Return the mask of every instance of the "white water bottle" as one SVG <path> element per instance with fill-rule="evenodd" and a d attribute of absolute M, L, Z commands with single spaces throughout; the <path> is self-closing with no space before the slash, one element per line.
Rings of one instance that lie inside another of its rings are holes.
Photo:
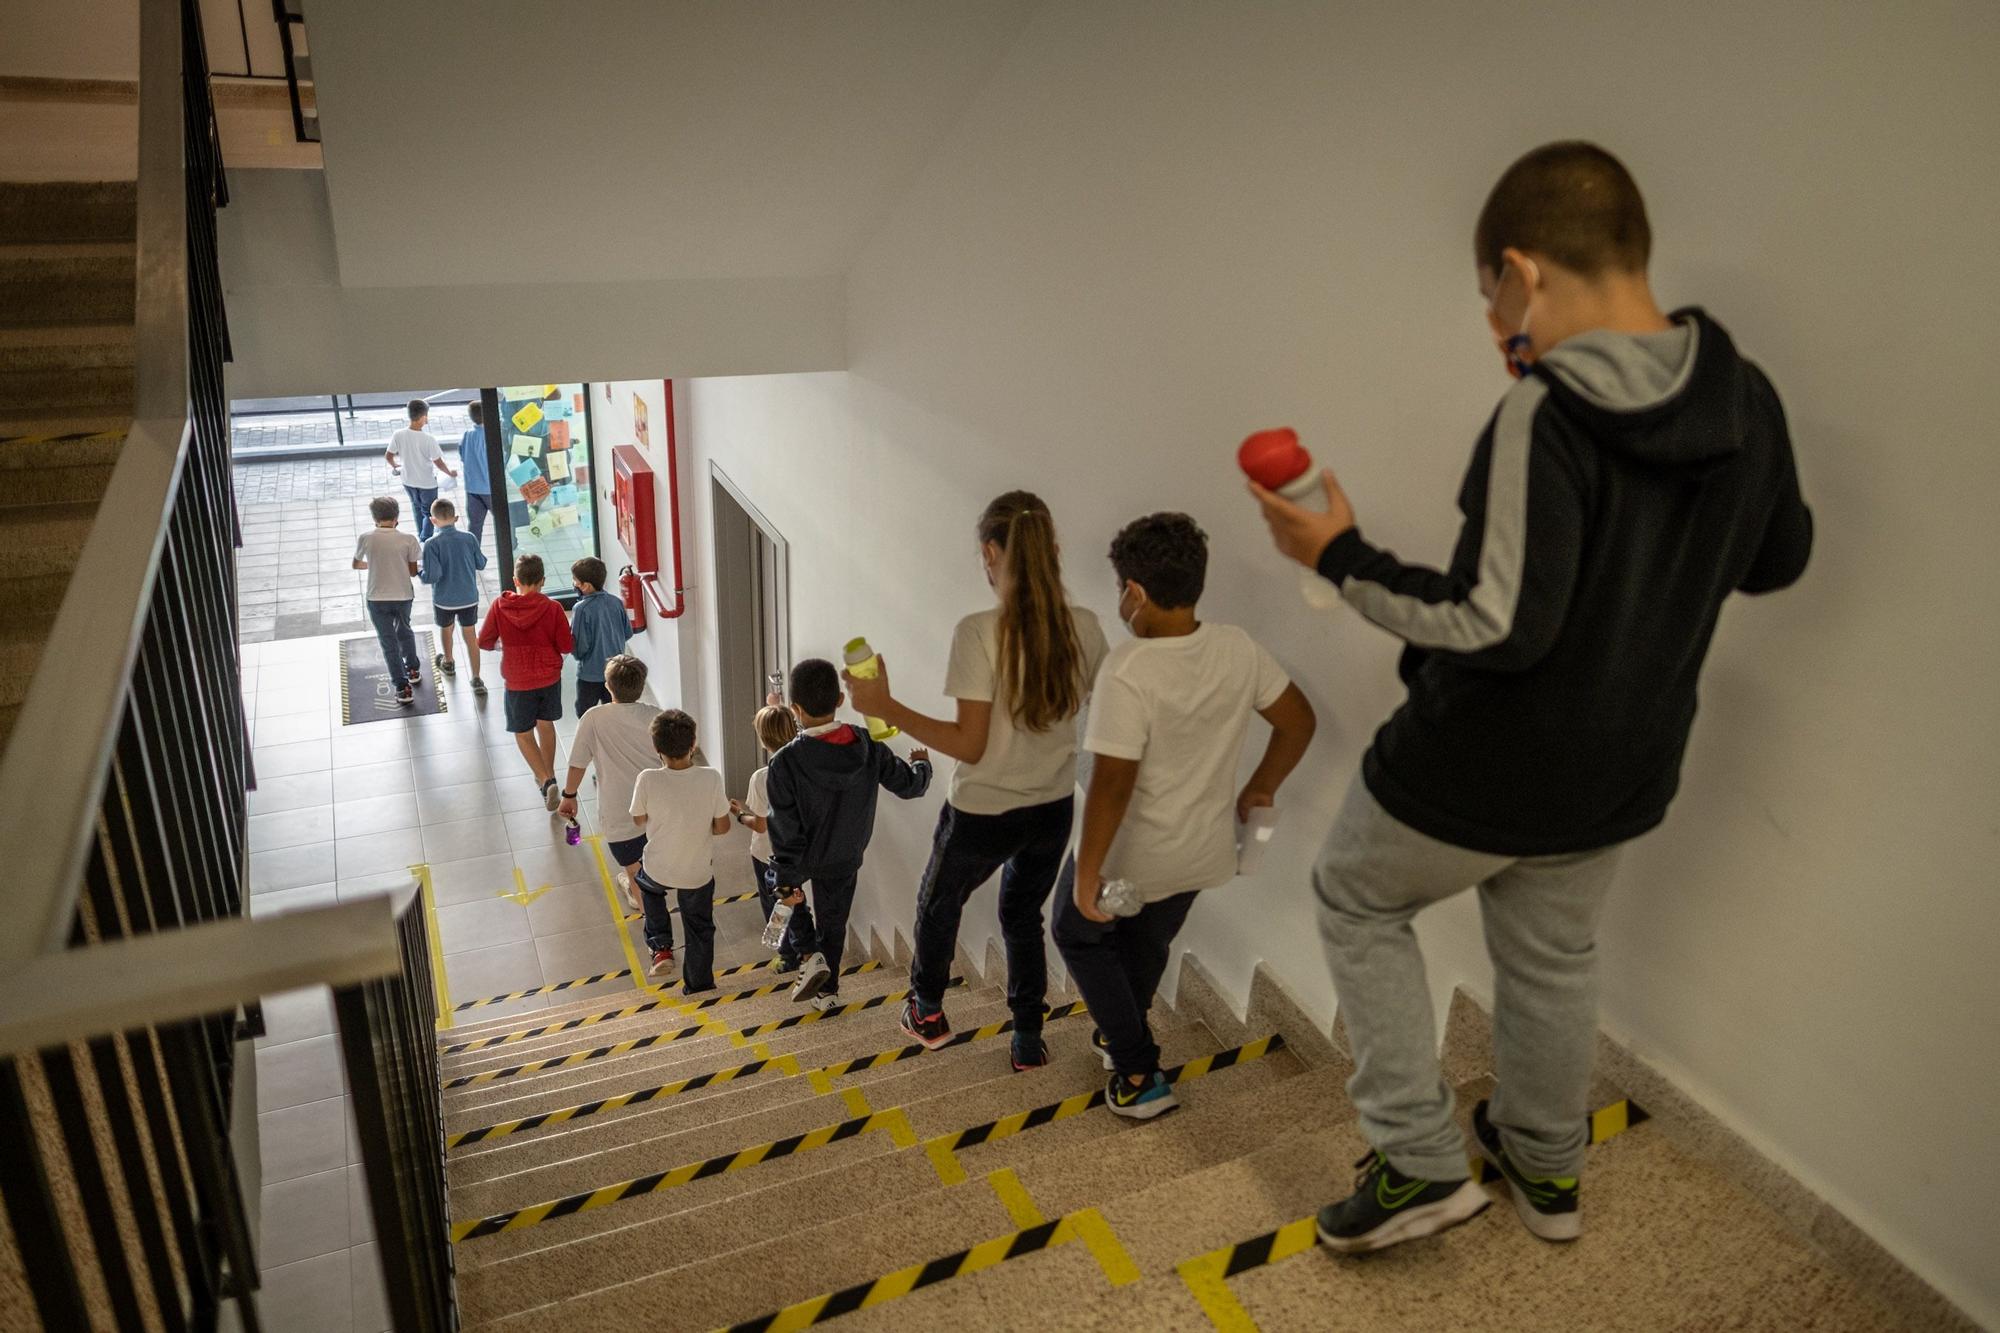
<path fill-rule="evenodd" d="M 1097 906 L 1100 910 L 1116 917 L 1130 917 L 1136 915 L 1145 905 L 1133 883 L 1125 879 L 1119 878 L 1101 882 Z"/>
<path fill-rule="evenodd" d="M 1240 468 L 1254 481 L 1294 503 L 1316 509 L 1322 507 L 1324 493 L 1310 453 L 1301 446 L 1294 430 L 1287 427 L 1256 431 L 1240 444 L 1237 457 Z M 1343 603 L 1337 587 L 1313 569 L 1302 569 L 1300 586 L 1303 599 L 1315 610 L 1332 610 Z"/>
<path fill-rule="evenodd" d="M 1254 807 L 1249 813 L 1249 818 L 1238 827 L 1236 871 L 1238 876 L 1249 876 L 1257 872 L 1277 822 L 1277 811 L 1272 807 Z"/>
<path fill-rule="evenodd" d="M 793 905 L 780 901 L 774 906 L 761 938 L 763 946 L 776 950 L 781 947 L 793 910 Z"/>

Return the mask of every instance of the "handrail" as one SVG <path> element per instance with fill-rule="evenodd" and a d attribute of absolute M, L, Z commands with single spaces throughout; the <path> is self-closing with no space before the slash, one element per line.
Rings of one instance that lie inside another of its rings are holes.
<path fill-rule="evenodd" d="M 165 518 L 174 503 L 190 447 L 188 249 L 180 0 L 141 0 L 134 417 L 0 764 L 0 850 L 7 868 L 0 912 L 11 928 L 0 933 L 0 967 L 64 946 L 69 935 L 104 784 L 166 539 Z"/>
<path fill-rule="evenodd" d="M 402 963 L 396 913 L 391 895 L 375 895 L 351 902 L 254 919 L 234 918 L 102 943 L 30 959 L 0 977 L 0 1057 L 147 1026 L 162 1026 L 254 1003 L 263 997 L 310 985 L 347 986 L 401 972 Z"/>

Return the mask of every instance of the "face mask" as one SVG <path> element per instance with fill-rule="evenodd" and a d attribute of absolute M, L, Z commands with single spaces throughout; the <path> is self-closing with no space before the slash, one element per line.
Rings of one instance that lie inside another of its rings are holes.
<path fill-rule="evenodd" d="M 1138 633 L 1134 625 L 1137 616 L 1146 604 L 1143 594 L 1135 599 L 1131 613 L 1127 614 L 1124 609 L 1127 591 L 1122 589 L 1118 605 L 1118 611 L 1121 621 L 1130 633 L 1138 638 Z"/>
<path fill-rule="evenodd" d="M 1532 363 L 1527 355 L 1532 349 L 1532 341 L 1528 332 L 1529 308 L 1525 304 L 1521 321 L 1515 334 L 1498 340 L 1510 377 L 1519 380 L 1528 373 Z M 1488 302 L 1488 313 L 1497 321 L 1495 303 L 1512 267 L 1504 269 Z"/>

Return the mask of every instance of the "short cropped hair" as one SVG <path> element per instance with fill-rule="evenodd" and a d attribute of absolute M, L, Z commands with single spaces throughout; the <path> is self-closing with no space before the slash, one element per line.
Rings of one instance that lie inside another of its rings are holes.
<path fill-rule="evenodd" d="M 433 518 L 437 520 L 450 521 L 455 519 L 457 515 L 456 507 L 452 501 L 446 498 L 441 497 L 431 502 L 430 511 Z"/>
<path fill-rule="evenodd" d="M 428 403 L 420 398 L 412 398 L 407 405 L 408 418 L 413 422 L 428 417 Z"/>
<path fill-rule="evenodd" d="M 808 658 L 797 663 L 791 671 L 789 680 L 791 696 L 799 708 L 809 717 L 827 717 L 838 708 L 841 695 L 840 673 L 831 662 L 824 659 Z"/>
<path fill-rule="evenodd" d="M 468 403 L 467 408 L 468 417 L 472 424 L 476 426 L 481 425 L 483 421 L 483 404 L 479 401 L 475 400 Z"/>
<path fill-rule="evenodd" d="M 594 556 L 586 556 L 575 561 L 571 567 L 571 576 L 574 583 L 589 583 L 594 589 L 602 590 L 605 585 L 607 574 L 606 566 L 602 560 Z"/>
<path fill-rule="evenodd" d="M 514 572 L 517 583 L 529 585 L 538 585 L 544 582 L 546 573 L 541 555 L 527 554 L 517 558 Z"/>
<path fill-rule="evenodd" d="M 754 723 L 756 733 L 762 746 L 768 751 L 774 752 L 795 738 L 798 732 L 797 722 L 790 710 L 778 705 L 767 705 L 759 710 L 755 716 Z"/>
<path fill-rule="evenodd" d="M 1536 148 L 1513 163 L 1494 186 L 1479 215 L 1474 236 L 1475 262 L 1488 273 L 1499 274 L 1505 248 L 1540 254 L 1581 275 L 1594 278 L 1605 272 L 1636 273 L 1644 272 L 1650 256 L 1651 234 L 1643 199 L 1631 174 L 1615 156 L 1597 145 L 1582 141 L 1559 141 Z"/>
<path fill-rule="evenodd" d="M 369 504 L 370 515 L 377 523 L 397 520 L 400 514 L 400 505 L 393 497 L 379 496 L 371 500 Z"/>
<path fill-rule="evenodd" d="M 1121 584 L 1129 580 L 1142 587 L 1151 603 L 1165 610 L 1194 606 L 1204 591 L 1207 555 L 1207 536 L 1190 516 L 1176 512 L 1159 512 L 1129 523 L 1113 538 L 1108 555 Z"/>
<path fill-rule="evenodd" d="M 657 714 L 650 724 L 651 739 L 657 753 L 668 759 L 679 759 L 687 757 L 694 747 L 696 736 L 696 723 L 690 715 L 678 709 L 668 709 Z"/>
<path fill-rule="evenodd" d="M 614 701 L 621 703 L 637 702 L 643 692 L 648 676 L 648 668 L 643 660 L 628 654 L 618 654 L 607 659 L 605 666 L 605 683 Z"/>

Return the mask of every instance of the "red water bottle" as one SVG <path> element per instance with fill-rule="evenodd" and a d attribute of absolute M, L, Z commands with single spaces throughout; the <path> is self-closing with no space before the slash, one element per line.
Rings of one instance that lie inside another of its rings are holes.
<path fill-rule="evenodd" d="M 1323 508 L 1324 490 L 1310 454 L 1300 443 L 1296 431 L 1288 426 L 1257 431 L 1243 441 L 1236 456 L 1240 467 L 1252 480 L 1295 504 L 1316 509 Z M 1314 570 L 1302 570 L 1300 590 L 1308 605 L 1318 610 L 1329 610 L 1341 604 L 1338 589 Z"/>

